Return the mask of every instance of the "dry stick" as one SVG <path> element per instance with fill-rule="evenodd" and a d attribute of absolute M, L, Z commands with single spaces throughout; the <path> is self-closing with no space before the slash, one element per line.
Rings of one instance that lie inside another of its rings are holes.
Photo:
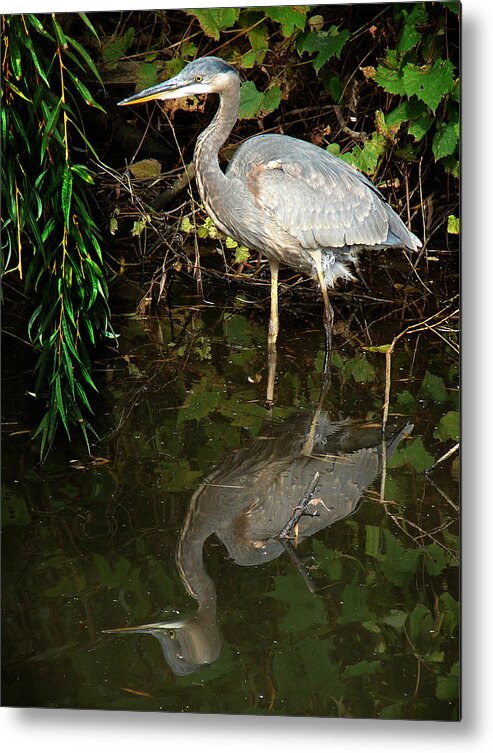
<path fill-rule="evenodd" d="M 334 105 L 333 108 L 335 114 L 342 131 L 347 135 L 356 140 L 360 141 L 364 143 L 368 141 L 368 136 L 366 132 L 360 131 L 356 131 L 348 127 L 342 113 L 341 109 L 339 105 Z"/>
<path fill-rule="evenodd" d="M 296 567 L 303 579 L 310 593 L 315 594 L 316 592 L 316 587 L 310 575 L 307 567 L 301 559 L 297 555 L 290 541 L 286 538 L 281 538 L 280 542 L 287 553 L 291 561 Z"/>
<path fill-rule="evenodd" d="M 446 308 L 432 315 L 421 322 L 415 323 L 411 325 L 395 336 L 386 352 L 385 394 L 382 418 L 382 449 L 381 453 L 382 459 L 382 473 L 380 491 L 380 501 L 385 505 L 386 462 L 386 452 L 385 431 L 388 418 L 391 384 L 391 368 L 392 354 L 398 341 L 404 336 L 409 333 L 414 334 L 424 330 L 430 329 L 428 322 L 441 315 Z M 435 325 L 435 327 L 440 325 L 444 321 L 456 312 L 452 313 L 441 319 Z"/>
<path fill-rule="evenodd" d="M 452 455 L 459 449 L 460 444 L 457 442 L 454 446 L 443 455 L 429 468 L 425 471 L 428 473 L 432 470 L 438 465 L 442 462 L 449 458 Z"/>
<path fill-rule="evenodd" d="M 313 498 L 313 494 L 318 483 L 320 474 L 317 470 L 305 494 L 300 503 L 296 506 L 290 519 L 280 532 L 275 538 L 281 539 L 288 538 L 293 529 L 303 514 L 307 506 Z"/>
<path fill-rule="evenodd" d="M 194 241 L 195 261 L 193 270 L 193 274 L 196 281 L 197 291 L 201 298 L 205 301 L 204 297 L 200 259 L 200 252 L 197 237 L 194 233 Z M 167 113 L 162 110 L 172 131 L 173 135 L 189 185 L 189 194 L 191 202 L 192 212 L 195 214 L 193 197 L 191 189 L 190 177 L 179 145 L 174 127 Z"/>

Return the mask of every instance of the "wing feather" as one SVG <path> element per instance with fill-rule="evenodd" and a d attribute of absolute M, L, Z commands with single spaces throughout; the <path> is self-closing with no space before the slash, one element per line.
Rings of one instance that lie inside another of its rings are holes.
<path fill-rule="evenodd" d="M 262 210 L 285 232 L 291 235 L 306 249 L 329 248 L 341 248 L 349 245 L 376 246 L 385 243 L 389 233 L 389 212 L 393 212 L 385 203 L 382 196 L 366 177 L 346 163 L 318 147 L 286 136 L 264 135 L 249 140 L 239 149 L 229 166 L 227 173 L 241 178 L 251 188 L 257 207 Z M 255 181 L 250 180 L 255 169 Z"/>

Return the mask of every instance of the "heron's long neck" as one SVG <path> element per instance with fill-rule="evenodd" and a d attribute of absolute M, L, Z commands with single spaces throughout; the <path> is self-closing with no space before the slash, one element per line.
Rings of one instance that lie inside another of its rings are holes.
<path fill-rule="evenodd" d="M 209 214 L 216 220 L 215 206 L 220 206 L 229 196 L 228 180 L 220 168 L 218 156 L 220 148 L 224 144 L 236 122 L 238 116 L 240 93 L 239 81 L 233 81 L 220 95 L 219 107 L 213 119 L 207 128 L 198 137 L 194 153 L 194 163 L 196 180 L 199 192 Z"/>

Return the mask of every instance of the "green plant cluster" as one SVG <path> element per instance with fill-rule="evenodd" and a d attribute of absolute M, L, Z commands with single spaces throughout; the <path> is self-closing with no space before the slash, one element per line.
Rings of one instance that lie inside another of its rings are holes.
<path fill-rule="evenodd" d="M 428 147 L 426 136 L 430 137 L 432 157 L 454 176 L 458 175 L 459 123 L 459 91 L 458 72 L 449 55 L 449 42 L 446 32 L 448 14 L 459 15 L 459 2 L 432 3 L 419 2 L 414 4 L 393 4 L 392 32 L 388 30 L 377 12 L 374 24 L 363 32 L 373 35 L 375 46 L 371 59 L 374 65 L 361 66 L 368 92 L 378 97 L 379 91 L 388 94 L 383 108 L 374 110 L 374 129 L 362 146 L 357 145 L 340 156 L 368 174 L 375 176 L 385 154 L 393 147 L 402 159 L 415 160 L 424 155 Z M 273 75 L 260 92 L 253 80 L 243 81 L 241 89 L 240 119 L 258 118 L 276 110 L 289 96 L 294 84 L 290 80 L 299 61 L 311 61 L 314 71 L 335 104 L 346 104 L 348 82 L 342 74 L 341 55 L 351 56 L 363 29 L 346 28 L 342 6 L 337 23 L 326 22 L 316 6 L 284 6 L 280 7 L 190 9 L 185 12 L 197 21 L 203 34 L 215 43 L 234 33 L 233 40 L 222 44 L 222 54 L 242 70 L 257 69 L 273 54 L 284 55 L 284 67 Z M 173 76 L 200 51 L 192 35 L 181 43 L 175 43 L 173 56 L 160 71 L 154 53 L 147 54 L 139 72 L 136 88 L 156 83 L 159 75 Z M 115 66 L 118 55 L 123 56 L 135 43 L 135 29 L 131 27 L 120 36 L 109 40 L 102 55 Z M 338 154 L 338 145 L 330 147 Z M 337 5 L 332 10 L 337 16 Z"/>
<path fill-rule="evenodd" d="M 334 150 L 382 185 L 389 176 L 389 163 L 406 174 L 423 195 L 414 205 L 415 210 L 442 185 L 444 171 L 431 169 L 437 163 L 451 176 L 458 175 L 459 101 L 457 26 L 458 3 L 420 3 L 365 6 L 364 17 L 347 6 L 268 6 L 253 8 L 214 8 L 124 13 L 117 25 L 112 14 L 96 13 L 89 19 L 83 14 L 2 16 L 2 153 L 3 219 L 2 266 L 3 279 L 22 284 L 32 302 L 29 336 L 37 354 L 35 394 L 47 407 L 38 429 L 43 458 L 51 445 L 59 423 L 69 434 L 72 423 L 79 426 L 87 438 L 94 386 L 91 374 L 91 354 L 101 335 L 110 334 L 107 279 L 98 230 L 90 200 L 94 180 L 86 165 L 88 152 L 96 156 L 83 126 L 89 108 L 105 117 L 91 92 L 95 85 L 113 87 L 128 65 L 130 81 L 138 90 L 177 73 L 187 62 L 201 54 L 218 54 L 231 61 L 248 80 L 242 83 L 239 134 L 247 136 L 263 127 L 282 131 L 287 115 L 298 108 L 310 119 L 323 98 L 325 116 L 315 119 L 316 126 L 289 131 Z M 337 124 L 336 107 L 356 130 L 342 131 L 342 149 L 324 138 Z M 451 237 L 459 233 L 456 197 L 443 211 L 443 225 Z M 137 236 L 149 225 L 147 214 L 134 222 L 132 236 Z M 235 262 L 242 265 L 248 258 L 248 250 L 234 246 Z M 175 128 L 178 139 L 189 139 L 184 148 L 192 148 L 191 130 Z M 189 231 L 211 238 L 213 230 L 204 223 Z M 115 213 L 108 223 L 113 234 L 123 228 Z"/>
<path fill-rule="evenodd" d="M 84 82 L 89 72 L 100 81 L 99 73 L 91 57 L 81 42 L 63 29 L 63 18 L 54 13 L 50 16 L 23 15 L 2 17 L 2 195 L 3 199 L 2 272 L 5 281 L 14 277 L 14 284 L 20 280 L 34 304 L 28 327 L 28 335 L 37 353 L 35 393 L 39 400 L 46 403 L 46 410 L 35 434 L 41 437 L 41 457 L 45 458 L 60 421 L 70 438 L 70 424 L 78 425 L 86 438 L 91 427 L 86 418 L 91 409 L 89 395 L 96 389 L 91 374 L 91 351 L 101 334 L 110 335 L 107 280 L 100 243 L 101 238 L 86 189 L 95 183 L 80 151 L 93 150 L 83 131 L 83 117 L 87 107 L 101 109 Z M 81 12 L 78 19 L 91 34 L 97 34 L 89 19 Z"/>

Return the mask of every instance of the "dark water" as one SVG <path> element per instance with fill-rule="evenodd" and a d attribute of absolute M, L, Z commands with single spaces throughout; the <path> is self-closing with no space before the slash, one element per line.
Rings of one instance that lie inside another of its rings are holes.
<path fill-rule="evenodd" d="M 179 294 L 172 311 L 149 317 L 120 316 L 114 324 L 121 334 L 120 355 L 99 361 L 97 374 L 100 391 L 95 425 L 101 438 L 90 459 L 79 442 L 70 446 L 62 439 L 44 466 L 37 465 L 36 448 L 26 431 L 32 428 L 28 373 L 13 338 L 4 344 L 3 554 L 3 704 L 20 706 L 455 720 L 459 714 L 459 586 L 458 455 L 455 451 L 428 473 L 424 472 L 456 445 L 458 426 L 458 374 L 454 327 L 439 318 L 400 339 L 392 356 L 389 415 L 384 445 L 381 430 L 386 381 L 386 356 L 375 347 L 388 344 L 397 333 L 444 307 L 450 312 L 455 282 L 442 274 L 434 282 L 433 293 L 388 287 L 375 301 L 334 299 L 339 321 L 328 388 L 322 393 L 323 336 L 318 298 L 307 289 L 284 296 L 274 406 L 270 412 L 265 406 L 267 370 L 265 304 L 246 291 L 210 307 L 186 293 Z M 278 537 L 305 496 L 313 500 L 286 540 Z M 145 626 L 138 632 L 106 633 L 108 629 Z"/>

